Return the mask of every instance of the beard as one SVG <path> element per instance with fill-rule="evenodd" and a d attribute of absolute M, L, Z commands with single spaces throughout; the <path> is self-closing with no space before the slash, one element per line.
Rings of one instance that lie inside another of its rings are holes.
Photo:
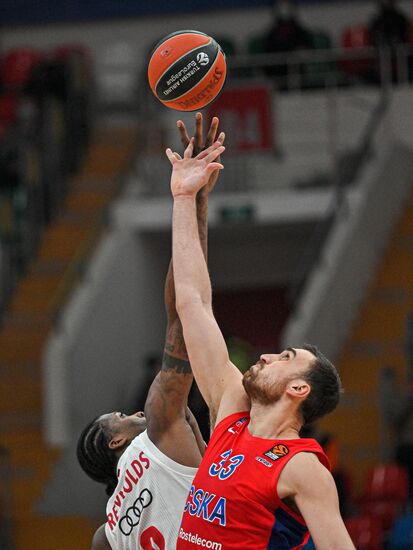
<path fill-rule="evenodd" d="M 244 373 L 242 381 L 245 390 L 251 401 L 264 405 L 270 405 L 276 403 L 281 398 L 288 383 L 288 381 L 284 381 L 269 383 L 261 373 L 265 365 L 261 360 L 255 365 L 254 365 Z"/>

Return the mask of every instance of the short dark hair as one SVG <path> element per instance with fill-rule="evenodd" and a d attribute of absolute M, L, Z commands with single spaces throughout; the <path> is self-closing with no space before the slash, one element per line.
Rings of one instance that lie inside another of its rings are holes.
<path fill-rule="evenodd" d="M 106 492 L 108 496 L 112 495 L 117 485 L 117 479 L 116 468 L 118 459 L 115 453 L 109 447 L 109 443 L 112 437 L 110 432 L 103 421 L 96 417 L 83 430 L 78 440 L 77 449 L 77 457 L 80 465 L 87 475 L 96 481 L 106 485 Z"/>
<path fill-rule="evenodd" d="M 342 390 L 342 384 L 338 372 L 332 363 L 313 345 L 305 344 L 302 348 L 313 354 L 315 358 L 307 372 L 303 376 L 304 380 L 310 385 L 311 390 L 308 396 L 302 403 L 299 410 L 303 418 L 304 424 L 309 424 L 322 417 L 335 409 L 338 404 Z"/>

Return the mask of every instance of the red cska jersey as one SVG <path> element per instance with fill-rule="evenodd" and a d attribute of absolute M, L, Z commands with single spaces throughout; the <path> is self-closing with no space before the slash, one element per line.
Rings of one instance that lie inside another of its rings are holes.
<path fill-rule="evenodd" d="M 255 437 L 248 432 L 250 417 L 248 412 L 241 412 L 229 416 L 221 421 L 214 430 L 204 457 L 194 480 L 186 503 L 177 541 L 177 550 L 194 550 L 198 548 L 209 548 L 215 550 L 265 550 L 299 550 L 307 542 L 309 534 L 303 518 L 288 508 L 277 495 L 277 482 L 286 463 L 298 452 L 311 452 L 316 454 L 323 465 L 329 468 L 328 459 L 315 439 L 272 440 Z"/>

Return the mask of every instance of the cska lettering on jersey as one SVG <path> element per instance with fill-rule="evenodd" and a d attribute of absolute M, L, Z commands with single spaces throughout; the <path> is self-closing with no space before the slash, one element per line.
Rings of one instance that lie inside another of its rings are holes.
<path fill-rule="evenodd" d="M 136 486 L 143 475 L 145 470 L 148 470 L 150 466 L 150 462 L 142 450 L 139 455 L 138 458 L 131 461 L 126 470 L 125 478 L 125 482 L 121 490 L 118 491 L 114 498 L 114 503 L 111 512 L 107 514 L 107 523 L 112 531 L 119 521 L 119 516 L 118 512 L 124 499 L 126 494 L 130 493 L 135 486 Z"/>
<path fill-rule="evenodd" d="M 216 523 L 222 526 L 226 526 L 226 499 L 223 497 L 219 497 L 202 489 L 196 489 L 192 484 L 184 510 L 184 512 L 188 512 L 192 516 L 200 518 L 212 523 Z"/>

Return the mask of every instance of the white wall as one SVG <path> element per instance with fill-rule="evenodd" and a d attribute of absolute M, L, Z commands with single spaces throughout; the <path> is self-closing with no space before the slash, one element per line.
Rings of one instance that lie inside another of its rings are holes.
<path fill-rule="evenodd" d="M 361 177 L 355 190 L 349 192 L 338 216 L 336 223 L 324 245 L 320 260 L 309 276 L 301 297 L 284 330 L 282 338 L 284 345 L 290 345 L 295 342 L 311 342 L 317 345 L 333 360 L 337 357 L 353 320 L 356 315 L 365 290 L 374 273 L 389 235 L 407 198 L 411 192 L 413 167 L 413 138 L 410 129 L 413 118 L 413 107 L 411 101 L 411 89 L 395 91 L 389 110 L 381 124 L 374 141 L 372 158 Z"/>
<path fill-rule="evenodd" d="M 161 345 L 165 328 L 165 319 L 162 297 L 163 282 L 168 260 L 167 253 L 152 246 L 145 237 L 132 232 L 114 231 L 106 236 L 96 253 L 84 280 L 66 309 L 54 334 L 49 342 L 45 357 L 44 374 L 46 392 L 44 420 L 47 440 L 54 445 L 64 445 L 66 450 L 44 492 L 39 508 L 44 513 L 60 514 L 77 512 L 97 516 L 103 512 L 104 487 L 93 482 L 80 470 L 75 455 L 76 441 L 81 431 L 95 416 L 115 410 L 132 412 L 142 374 L 141 367 L 147 355 L 154 352 L 162 353 Z M 168 247 L 163 238 L 159 248 Z"/>

